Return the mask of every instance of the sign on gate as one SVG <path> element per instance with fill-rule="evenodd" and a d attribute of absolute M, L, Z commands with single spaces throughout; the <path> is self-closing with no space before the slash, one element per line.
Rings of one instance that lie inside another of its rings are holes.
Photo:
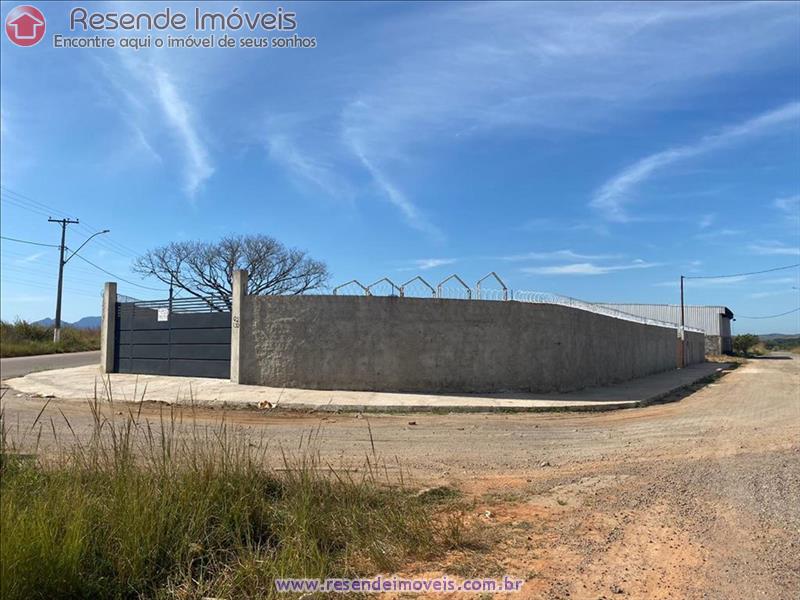
<path fill-rule="evenodd" d="M 169 320 L 169 309 L 167 308 L 159 308 L 157 312 L 157 321 L 160 322 L 165 322 Z"/>

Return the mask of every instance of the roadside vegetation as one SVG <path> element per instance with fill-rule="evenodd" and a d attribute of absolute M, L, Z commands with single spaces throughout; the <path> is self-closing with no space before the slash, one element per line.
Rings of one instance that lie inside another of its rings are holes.
<path fill-rule="evenodd" d="M 64 327 L 61 331 L 61 341 L 57 344 L 53 342 L 53 328 L 20 320 L 11 323 L 4 321 L 0 322 L 0 357 L 6 358 L 10 357 L 95 350 L 100 349 L 100 329 L 78 329 L 70 327 Z"/>
<path fill-rule="evenodd" d="M 767 351 L 788 351 L 796 354 L 800 354 L 800 336 L 793 336 L 784 338 L 778 337 L 763 341 L 763 345 Z"/>
<path fill-rule="evenodd" d="M 58 598 L 276 598 L 275 577 L 348 577 L 389 572 L 411 561 L 434 558 L 463 543 L 463 515 L 456 499 L 415 494 L 373 456 L 366 457 L 362 468 L 336 471 L 307 449 L 295 460 L 264 441 L 231 431 L 223 420 L 213 428 L 183 423 L 167 410 L 159 423 L 143 421 L 133 412 L 121 417 L 121 407 L 92 402 L 95 425 L 89 441 L 56 439 L 56 433 L 41 415 L 29 426 L 3 424 L 0 491 L 0 597 L 7 599 Z M 280 457 L 281 468 L 267 468 L 268 453 Z M 36 454 L 19 454 L 20 447 L 33 442 Z"/>
<path fill-rule="evenodd" d="M 733 337 L 732 343 L 734 352 L 738 355 L 746 357 L 753 355 L 758 356 L 765 353 L 763 344 L 761 344 L 758 336 L 753 334 L 740 334 Z"/>

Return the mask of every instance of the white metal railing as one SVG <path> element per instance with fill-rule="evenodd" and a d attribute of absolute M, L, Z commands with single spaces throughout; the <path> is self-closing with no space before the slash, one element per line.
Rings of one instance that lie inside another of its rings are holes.
<path fill-rule="evenodd" d="M 676 324 L 631 314 L 608 308 L 604 306 L 583 301 L 573 298 L 545 292 L 523 291 L 515 291 L 512 295 L 513 300 L 523 302 L 562 305 L 624 320 L 673 329 L 677 329 L 681 326 Z M 690 327 L 684 327 L 685 331 L 704 333 L 702 330 Z"/>

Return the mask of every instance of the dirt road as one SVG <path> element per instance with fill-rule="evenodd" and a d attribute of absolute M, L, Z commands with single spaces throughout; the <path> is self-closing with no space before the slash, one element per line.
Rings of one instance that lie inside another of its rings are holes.
<path fill-rule="evenodd" d="M 468 504 L 467 518 L 474 527 L 472 549 L 455 553 L 441 562 L 409 566 L 408 574 L 450 573 L 463 576 L 499 576 L 505 573 L 527 579 L 520 598 L 630 598 L 793 599 L 800 596 L 800 360 L 785 356 L 754 360 L 676 403 L 600 414 L 418 415 L 303 415 L 245 411 L 227 412 L 225 420 L 265 436 L 276 448 L 313 447 L 332 463 L 355 468 L 374 450 L 394 470 L 398 461 L 417 486 L 449 485 L 462 491 Z M 62 410 L 80 435 L 91 427 L 86 405 L 52 400 L 41 418 L 64 430 Z M 44 400 L 19 397 L 11 390 L 3 400 L 7 425 L 32 423 Z M 197 410 L 193 416 L 202 423 L 219 419 L 219 411 Z M 147 405 L 141 414 L 155 420 L 163 407 Z"/>

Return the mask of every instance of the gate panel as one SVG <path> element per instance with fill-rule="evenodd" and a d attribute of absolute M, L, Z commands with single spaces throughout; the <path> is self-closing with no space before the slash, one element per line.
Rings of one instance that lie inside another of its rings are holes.
<path fill-rule="evenodd" d="M 114 362 L 114 372 L 126 373 L 224 378 L 230 377 L 231 325 L 231 314 L 224 302 L 218 298 L 122 302 L 116 304 L 117 311 Z"/>

